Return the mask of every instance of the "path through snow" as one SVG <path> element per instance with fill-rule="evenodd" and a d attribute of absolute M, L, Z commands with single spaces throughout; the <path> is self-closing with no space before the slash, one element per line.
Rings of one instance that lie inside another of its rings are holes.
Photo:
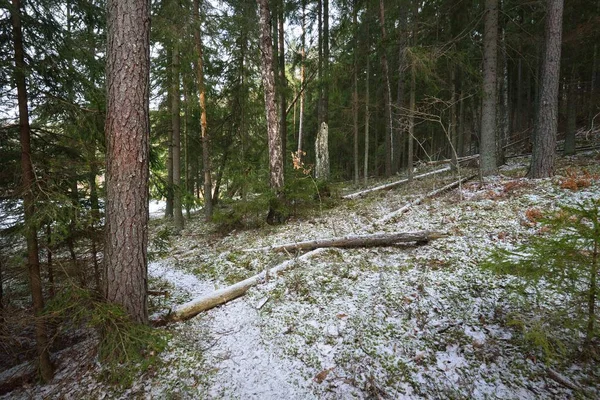
<path fill-rule="evenodd" d="M 258 311 L 243 297 L 206 313 L 209 318 L 197 319 L 197 324 L 204 324 L 208 322 L 209 326 L 199 330 L 205 336 L 207 328 L 210 336 L 214 338 L 215 344 L 205 351 L 204 356 L 211 367 L 217 369 L 213 384 L 209 391 L 210 398 L 247 399 L 311 399 L 316 397 L 310 389 L 311 382 L 303 377 L 303 365 L 298 362 L 282 358 L 274 352 L 263 342 L 258 324 Z M 194 297 L 202 295 L 214 290 L 214 285 L 203 281 L 164 262 L 153 262 L 148 265 L 148 272 L 151 277 L 159 278 L 167 281 L 175 287 L 177 291 L 182 290 Z"/>

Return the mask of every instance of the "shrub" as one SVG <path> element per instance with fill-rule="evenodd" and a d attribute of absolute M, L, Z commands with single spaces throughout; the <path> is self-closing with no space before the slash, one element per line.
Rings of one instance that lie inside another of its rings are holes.
<path fill-rule="evenodd" d="M 585 349 L 592 350 L 593 340 L 597 331 L 596 319 L 598 318 L 597 305 L 600 292 L 598 287 L 600 240 L 600 199 L 590 199 L 574 206 L 563 206 L 556 212 L 545 213 L 538 221 L 542 224 L 541 234 L 531 237 L 529 242 L 513 250 L 496 249 L 485 264 L 486 267 L 498 273 L 520 276 L 524 285 L 538 289 L 543 283 L 569 300 L 563 303 L 564 310 L 555 310 L 555 315 L 563 314 L 563 328 L 574 329 L 584 337 Z M 575 306 L 576 317 L 571 322 L 566 319 L 573 319 L 573 312 L 568 309 L 570 305 Z"/>

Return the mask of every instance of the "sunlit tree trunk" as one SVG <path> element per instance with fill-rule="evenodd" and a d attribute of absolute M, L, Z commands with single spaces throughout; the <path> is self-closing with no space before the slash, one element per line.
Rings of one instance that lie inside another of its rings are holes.
<path fill-rule="evenodd" d="M 301 89 L 300 98 L 299 123 L 297 156 L 301 158 L 303 154 L 302 144 L 304 132 L 305 92 L 304 88 L 306 76 L 305 78 L 306 38 L 306 0 L 302 0 L 302 18 L 301 27 L 302 31 L 301 36 L 301 54 L 300 77 L 300 91 Z"/>
<path fill-rule="evenodd" d="M 149 126 L 149 35 L 150 27 L 149 4 L 148 0 L 109 0 L 107 19 L 108 24 L 107 75 L 107 111 L 105 127 L 107 151 L 106 188 L 107 195 L 106 210 L 106 234 L 104 283 L 104 294 L 107 301 L 122 306 L 133 320 L 139 323 L 147 323 L 147 252 L 148 230 Z"/>
<path fill-rule="evenodd" d="M 25 53 L 23 43 L 20 0 L 12 0 L 11 16 L 13 32 L 14 60 L 15 60 L 14 78 L 17 88 L 19 125 L 21 152 L 21 178 L 26 239 L 28 275 L 35 317 L 35 336 L 39 370 L 41 378 L 45 383 L 53 379 L 54 371 L 49 355 L 49 344 L 46 322 L 41 316 L 44 306 L 40 268 L 37 231 L 39 226 L 35 219 L 35 192 L 36 185 L 32 162 L 31 135 L 29 120 L 28 99 L 26 77 Z"/>

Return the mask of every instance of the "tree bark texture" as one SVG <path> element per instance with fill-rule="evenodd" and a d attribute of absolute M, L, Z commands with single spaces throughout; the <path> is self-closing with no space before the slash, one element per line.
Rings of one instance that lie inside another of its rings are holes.
<path fill-rule="evenodd" d="M 316 165 L 315 168 L 315 178 L 322 180 L 328 180 L 330 175 L 329 155 L 328 142 L 328 135 L 329 137 L 328 127 L 327 123 L 323 121 L 320 126 L 315 144 Z"/>
<path fill-rule="evenodd" d="M 262 66 L 261 71 L 264 89 L 265 105 L 269 153 L 270 181 L 270 188 L 277 192 L 282 191 L 284 183 L 283 166 L 282 143 L 280 134 L 275 95 L 275 81 L 273 51 L 273 43 L 271 38 L 270 19 L 269 0 L 257 0 L 259 11 L 259 18 L 261 61 Z"/>
<path fill-rule="evenodd" d="M 542 63 L 541 81 L 532 156 L 529 174 L 530 178 L 542 178 L 549 177 L 554 174 L 555 152 L 557 137 L 558 111 L 558 99 L 561 51 L 563 6 L 563 0 L 548 0 L 545 33 L 545 44 Z"/>
<path fill-rule="evenodd" d="M 287 152 L 287 113 L 288 115 L 287 106 L 287 100 L 286 96 L 287 88 L 287 83 L 285 63 L 285 35 L 284 24 L 285 20 L 284 9 L 284 1 L 282 0 L 278 7 L 278 43 L 279 50 L 278 54 L 279 60 L 279 82 L 280 112 L 280 131 L 282 154 L 284 162 Z"/>
<path fill-rule="evenodd" d="M 353 117 L 353 147 L 354 169 L 354 184 L 357 185 L 359 181 L 359 167 L 358 148 L 359 150 L 358 141 L 358 64 L 358 24 L 357 20 L 358 8 L 358 1 L 354 0 L 353 7 L 353 22 L 354 44 L 353 75 L 352 109 Z"/>
<path fill-rule="evenodd" d="M 204 179 L 204 214 L 206 219 L 209 220 L 212 218 L 213 210 L 212 187 L 212 173 L 210 150 L 210 141 L 207 124 L 206 95 L 204 80 L 203 44 L 201 35 L 200 4 L 199 0 L 194 0 L 194 16 L 195 24 L 194 35 L 197 58 L 196 72 L 201 116 L 200 124 L 201 130 L 202 154 L 202 159 Z"/>
<path fill-rule="evenodd" d="M 149 37 L 150 26 L 149 5 L 148 0 L 109 0 L 107 19 L 108 25 L 107 78 L 108 97 L 105 128 L 107 149 L 106 189 L 107 193 L 106 214 L 106 239 L 104 281 L 104 295 L 107 301 L 122 306 L 135 322 L 147 323 L 147 270 L 149 147 Z"/>
<path fill-rule="evenodd" d="M 21 178 L 27 254 L 27 263 L 29 282 L 32 297 L 34 317 L 36 346 L 40 376 L 45 383 L 53 379 L 54 371 L 49 355 L 49 344 L 47 328 L 45 321 L 40 315 L 44 307 L 39 257 L 38 240 L 37 234 L 38 228 L 35 218 L 35 197 L 34 192 L 36 185 L 31 154 L 31 133 L 29 121 L 28 99 L 26 79 L 26 73 L 25 54 L 23 42 L 21 12 L 21 5 L 20 0 L 12 0 L 11 20 L 13 32 L 14 58 L 15 62 L 14 77 L 17 88 L 19 124 L 21 151 Z"/>
<path fill-rule="evenodd" d="M 370 60 L 369 51 L 367 51 L 366 58 L 365 92 L 365 112 L 364 147 L 364 170 L 363 174 L 364 180 L 364 184 L 367 185 L 368 183 L 369 150 L 370 111 Z M 366 35 L 367 46 L 367 50 L 370 50 L 369 35 Z M 367 27 L 367 31 L 368 33 L 368 25 Z"/>
<path fill-rule="evenodd" d="M 497 63 L 498 29 L 498 0 L 485 0 L 485 20 L 483 44 L 484 48 L 483 73 L 483 91 L 481 124 L 480 141 L 480 166 L 482 175 L 487 176 L 497 173 L 496 146 L 496 132 L 497 128 L 496 124 L 497 104 Z"/>
<path fill-rule="evenodd" d="M 301 49 L 300 82 L 300 92 L 299 94 L 300 98 L 299 125 L 297 149 L 297 157 L 302 158 L 303 149 L 302 144 L 304 132 L 305 93 L 304 90 L 306 74 L 305 67 L 306 49 L 305 51 L 306 43 L 306 0 L 302 0 L 302 12 L 301 27 L 302 31 L 301 36 Z"/>

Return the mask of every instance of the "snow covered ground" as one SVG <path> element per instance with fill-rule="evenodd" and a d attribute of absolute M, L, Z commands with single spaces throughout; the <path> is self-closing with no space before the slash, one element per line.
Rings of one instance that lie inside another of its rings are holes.
<path fill-rule="evenodd" d="M 398 399 L 538 399 L 543 398 L 562 399 L 576 397 L 572 390 L 550 378 L 538 349 L 523 340 L 522 331 L 509 325 L 514 315 L 535 319 L 536 312 L 510 290 L 517 278 L 496 276 L 479 268 L 493 246 L 512 246 L 539 232 L 539 227 L 527 220 L 526 211 L 534 207 L 546 211 L 587 198 L 600 198 L 600 183 L 596 177 L 590 186 L 574 192 L 560 187 L 561 177 L 535 181 L 519 178 L 525 171 L 526 160 L 516 159 L 497 176 L 483 182 L 472 181 L 455 190 L 422 203 L 390 223 L 379 225 L 376 221 L 422 194 L 449 183 L 455 178 L 439 176 L 386 192 L 373 193 L 367 198 L 342 202 L 337 207 L 278 226 L 218 235 L 199 217 L 193 217 L 180 236 L 171 238 L 169 256 L 149 264 L 150 288 L 169 291 L 169 297 L 152 297 L 152 309 L 157 313 L 295 257 L 291 254 L 242 252 L 246 249 L 297 241 L 363 233 L 432 230 L 447 232 L 449 236 L 420 246 L 409 245 L 363 249 L 331 249 L 250 290 L 247 295 L 194 318 L 165 328 L 173 335 L 169 346 L 162 356 L 164 365 L 123 392 L 97 382 L 98 366 L 92 362 L 76 381 L 58 381 L 45 387 L 28 387 L 12 393 L 11 398 L 100 398 L 315 399 L 381 398 Z M 573 361 L 551 366 L 595 397 L 600 397 L 600 367 Z M 549 290 L 541 290 L 536 309 L 550 309 L 564 300 Z M 575 160 L 593 173 L 600 173 L 597 160 L 589 157 Z M 154 220 L 154 233 L 164 229 L 166 222 Z"/>

